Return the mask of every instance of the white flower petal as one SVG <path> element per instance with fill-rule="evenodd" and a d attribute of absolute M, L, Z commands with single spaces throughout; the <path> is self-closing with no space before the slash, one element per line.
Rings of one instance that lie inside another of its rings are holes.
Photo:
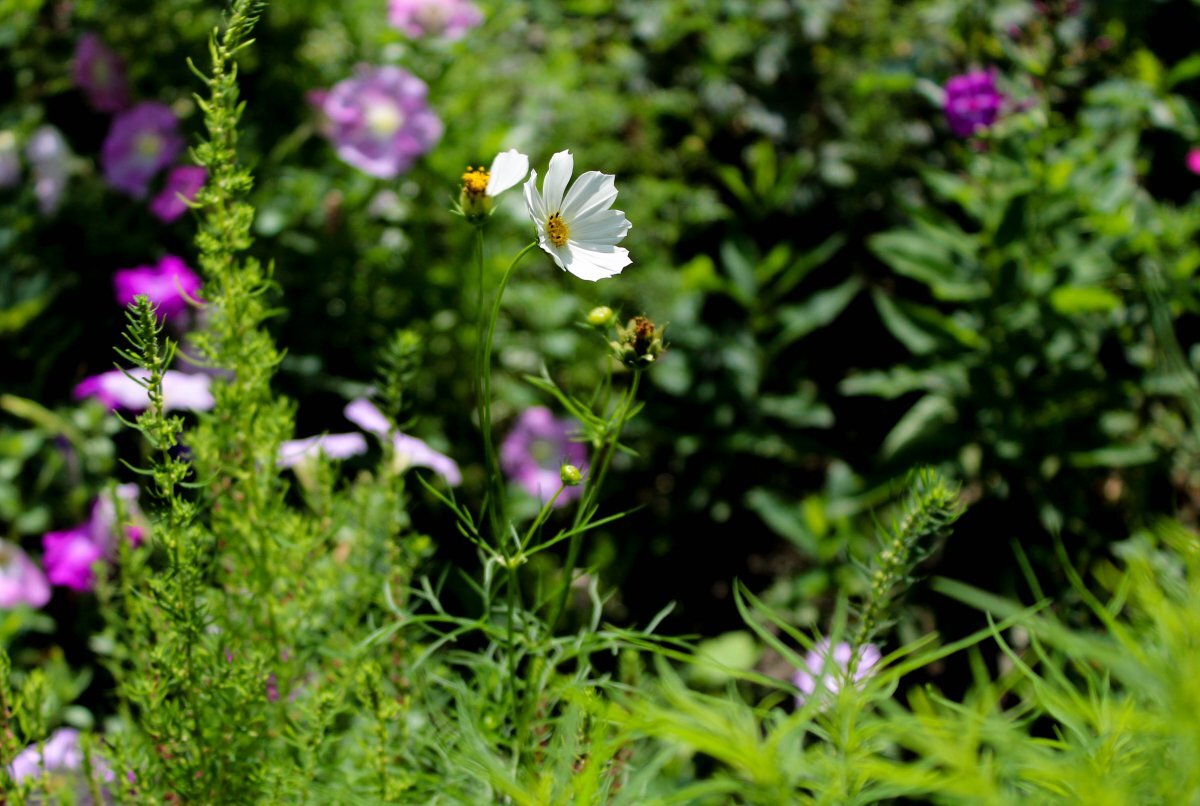
<path fill-rule="evenodd" d="M 563 200 L 561 211 L 563 218 L 570 226 L 594 212 L 606 209 L 616 200 L 615 176 L 597 171 L 589 171 L 578 177 Z"/>
<path fill-rule="evenodd" d="M 549 214 L 561 211 L 563 196 L 573 172 L 573 158 L 569 150 L 564 150 L 552 155 L 543 185 L 542 192 L 545 212 Z"/>
<path fill-rule="evenodd" d="M 631 262 L 626 249 L 606 244 L 587 243 L 583 244 L 573 241 L 568 242 L 566 249 L 569 256 L 564 269 L 579 278 L 593 282 L 617 275 Z"/>
<path fill-rule="evenodd" d="M 609 209 L 597 212 L 584 219 L 570 223 L 570 236 L 572 240 L 580 241 L 603 242 L 615 244 L 622 240 L 631 227 L 622 211 Z"/>
<path fill-rule="evenodd" d="M 489 173 L 489 179 L 486 190 L 486 194 L 493 197 L 514 186 L 525 178 L 529 171 L 529 158 L 515 149 L 511 149 L 497 155 L 493 161 Z"/>
<path fill-rule="evenodd" d="M 547 218 L 542 197 L 536 187 L 537 171 L 532 170 L 528 181 L 524 184 L 523 189 L 529 214 L 537 227 L 539 234 L 543 235 Z"/>

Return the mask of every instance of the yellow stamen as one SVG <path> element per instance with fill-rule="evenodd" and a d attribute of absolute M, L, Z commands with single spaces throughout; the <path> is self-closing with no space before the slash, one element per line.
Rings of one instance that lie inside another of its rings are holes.
<path fill-rule="evenodd" d="M 570 235 L 570 230 L 566 223 L 562 220 L 560 213 L 556 212 L 550 216 L 547 222 L 547 230 L 550 241 L 556 246 L 560 247 L 565 245 Z"/>
<path fill-rule="evenodd" d="M 481 167 L 475 168 L 468 167 L 468 170 L 462 176 L 465 191 L 469 194 L 474 195 L 479 195 L 485 193 L 489 179 L 489 172 L 485 169 Z"/>

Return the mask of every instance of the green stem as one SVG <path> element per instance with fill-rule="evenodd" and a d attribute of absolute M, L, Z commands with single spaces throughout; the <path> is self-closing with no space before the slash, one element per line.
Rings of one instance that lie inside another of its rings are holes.
<path fill-rule="evenodd" d="M 589 472 L 580 504 L 576 511 L 572 529 L 575 533 L 570 539 L 564 570 L 564 580 L 553 615 L 549 622 L 551 633 L 556 628 L 565 608 L 575 568 L 581 548 L 583 532 L 577 531 L 592 510 L 604 481 L 612 458 L 637 394 L 641 372 L 634 372 L 632 381 L 620 405 L 616 427 L 612 430 L 612 437 L 602 445 L 593 469 Z"/>
<path fill-rule="evenodd" d="M 504 487 L 492 438 L 491 405 L 492 396 L 491 375 L 491 359 L 494 334 L 504 292 L 510 277 L 521 260 L 538 245 L 536 241 L 526 246 L 512 261 L 502 277 L 497 290 L 481 351 L 477 363 L 478 413 L 484 448 L 490 500 L 487 507 L 490 517 L 494 546 L 500 548 L 503 544 L 505 523 Z M 482 241 L 480 241 L 479 258 L 482 266 Z"/>

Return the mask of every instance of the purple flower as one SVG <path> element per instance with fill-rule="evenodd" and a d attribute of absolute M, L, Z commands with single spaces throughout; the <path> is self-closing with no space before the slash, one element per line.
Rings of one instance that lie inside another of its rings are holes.
<path fill-rule="evenodd" d="M 40 753 L 36 744 L 28 746 L 15 757 L 10 767 L 11 776 L 18 783 L 25 779 L 39 775 L 39 770 L 44 769 L 47 773 L 56 774 L 81 770 L 83 766 L 83 754 L 79 741 L 79 732 L 72 728 L 60 728 L 54 732 L 44 744 Z M 93 766 L 104 781 L 113 781 L 114 775 L 103 759 L 93 758 Z"/>
<path fill-rule="evenodd" d="M 851 660 L 856 652 L 850 644 L 843 642 L 838 644 L 830 651 L 829 639 L 822 639 L 806 655 L 804 661 L 806 668 L 796 671 L 793 682 L 800 691 L 797 697 L 797 705 L 801 706 L 820 688 L 823 696 L 836 694 L 848 677 Z M 866 678 L 881 659 L 880 649 L 873 644 L 868 644 L 859 651 L 852 682 L 857 683 Z M 826 670 L 826 664 L 831 655 L 834 665 Z"/>
<path fill-rule="evenodd" d="M 43 558 L 50 583 L 67 587 L 80 592 L 93 590 L 95 582 L 93 569 L 96 563 L 114 556 L 119 530 L 116 508 L 110 494 L 103 494 L 95 500 L 89 520 L 70 529 L 46 533 L 43 537 Z M 137 505 L 138 487 L 132 483 L 116 487 L 116 495 L 122 500 L 125 511 L 131 522 L 123 528 L 127 538 L 136 547 L 144 537 L 144 528 L 134 523 L 142 518 Z"/>
<path fill-rule="evenodd" d="M 158 308 L 159 314 L 171 318 L 186 312 L 188 308 L 187 298 L 195 298 L 202 284 L 201 280 L 178 256 L 166 255 L 154 266 L 144 266 L 116 270 L 113 278 L 116 300 L 122 307 L 130 304 L 137 295 L 146 295 Z"/>
<path fill-rule="evenodd" d="M 431 448 L 428 444 L 417 438 L 397 432 L 392 434 L 391 426 L 386 417 L 368 400 L 360 398 L 353 401 L 345 407 L 344 413 L 347 418 L 363 429 L 374 434 L 382 440 L 391 436 L 394 450 L 394 471 L 401 472 L 413 466 L 430 468 L 444 477 L 451 486 L 458 486 L 462 480 L 461 471 L 455 461 Z"/>
<path fill-rule="evenodd" d="M 39 202 L 39 206 L 43 214 L 51 214 L 58 209 L 70 175 L 72 154 L 60 131 L 52 126 L 44 125 L 34 131 L 26 145 L 26 157 L 32 167 L 35 194 Z"/>
<path fill-rule="evenodd" d="M 96 398 L 111 410 L 122 409 L 132 411 L 143 411 L 149 404 L 147 390 L 120 370 L 110 371 L 86 378 L 74 387 L 75 399 Z M 210 376 L 202 374 L 191 374 L 168 370 L 163 377 L 164 406 L 168 410 L 183 410 L 206 411 L 214 407 Z M 135 369 L 128 373 L 138 379 L 147 379 L 148 373 L 143 370 Z"/>
<path fill-rule="evenodd" d="M 177 219 L 187 211 L 189 202 L 193 200 L 207 179 L 207 171 L 202 166 L 176 166 L 169 172 L 163 189 L 149 204 L 150 211 L 163 222 L 168 223 Z"/>
<path fill-rule="evenodd" d="M 179 132 L 179 120 L 169 106 L 154 102 L 143 102 L 115 117 L 101 150 L 101 162 L 106 179 L 111 186 L 136 198 L 143 197 L 151 180 L 159 171 L 173 162 L 184 146 L 184 141 Z"/>
<path fill-rule="evenodd" d="M 997 119 L 1005 97 L 997 90 L 995 80 L 996 74 L 994 70 L 976 71 L 956 76 L 948 80 L 944 88 L 943 109 L 950 128 L 959 137 L 969 137 L 991 126 Z"/>
<path fill-rule="evenodd" d="M 327 92 L 311 95 L 322 117 L 322 132 L 332 141 L 339 158 L 370 175 L 384 179 L 393 178 L 409 168 L 417 158 L 431 149 L 442 136 L 443 126 L 426 101 L 427 86 L 422 81 L 401 68 L 393 66 L 374 67 L 360 66 L 353 77 L 339 82 Z"/>
<path fill-rule="evenodd" d="M 466 31 L 482 22 L 484 16 L 474 4 L 465 0 L 389 0 L 389 23 L 410 37 L 433 36 L 452 40 L 460 38 Z"/>
<path fill-rule="evenodd" d="M 523 411 L 500 447 L 500 466 L 506 475 L 544 503 L 562 486 L 560 471 L 563 464 L 570 464 L 586 472 L 587 452 L 584 444 L 570 440 L 572 421 L 556 418 L 548 408 L 537 406 Z M 556 507 L 563 506 L 581 495 L 581 486 L 565 487 L 555 502 Z"/>
<path fill-rule="evenodd" d="M 119 112 L 130 104 L 130 94 L 122 60 L 94 33 L 86 33 L 78 40 L 72 67 L 72 73 L 75 83 L 84 93 L 90 105 L 100 112 Z"/>
<path fill-rule="evenodd" d="M 50 588 L 46 576 L 33 560 L 17 545 L 0 539 L 0 610 L 11 609 L 23 604 L 36 609 L 44 606 L 50 599 Z"/>
<path fill-rule="evenodd" d="M 280 467 L 289 468 L 308 458 L 316 458 L 320 453 L 331 459 L 344 459 L 367 452 L 366 440 L 360 432 L 327 434 L 283 442 L 280 448 L 277 462 Z"/>
<path fill-rule="evenodd" d="M 90 524 L 86 523 L 70 529 L 46 533 L 43 537 L 43 557 L 49 581 L 55 585 L 67 587 L 80 592 L 91 591 L 94 585 L 93 566 L 104 557 L 104 549 L 92 539 Z"/>
<path fill-rule="evenodd" d="M 1200 175 L 1200 148 L 1193 148 L 1187 153 L 1186 162 L 1188 168 L 1192 173 Z"/>

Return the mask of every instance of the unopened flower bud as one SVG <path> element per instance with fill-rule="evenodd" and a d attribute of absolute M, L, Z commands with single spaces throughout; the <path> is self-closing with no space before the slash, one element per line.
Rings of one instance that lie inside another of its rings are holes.
<path fill-rule="evenodd" d="M 486 193 L 489 179 L 489 172 L 482 167 L 469 169 L 462 176 L 463 184 L 459 199 L 459 206 L 464 216 L 470 221 L 477 223 L 481 222 L 489 216 L 492 210 L 492 197 Z"/>
<path fill-rule="evenodd" d="M 574 465 L 568 464 L 562 464 L 560 471 L 560 476 L 563 485 L 569 487 L 578 486 L 582 481 L 582 473 L 580 469 Z"/>
<path fill-rule="evenodd" d="M 613 309 L 607 306 L 599 306 L 592 309 L 587 315 L 587 320 L 589 324 L 595 327 L 604 327 L 610 324 L 614 320 L 615 316 Z"/>
<path fill-rule="evenodd" d="M 610 343 L 615 355 L 625 366 L 635 370 L 642 370 L 656 362 L 665 351 L 666 347 L 662 339 L 662 334 L 665 328 L 657 328 L 652 321 L 644 316 L 637 316 L 630 320 L 625 327 L 618 326 L 618 340 Z"/>

